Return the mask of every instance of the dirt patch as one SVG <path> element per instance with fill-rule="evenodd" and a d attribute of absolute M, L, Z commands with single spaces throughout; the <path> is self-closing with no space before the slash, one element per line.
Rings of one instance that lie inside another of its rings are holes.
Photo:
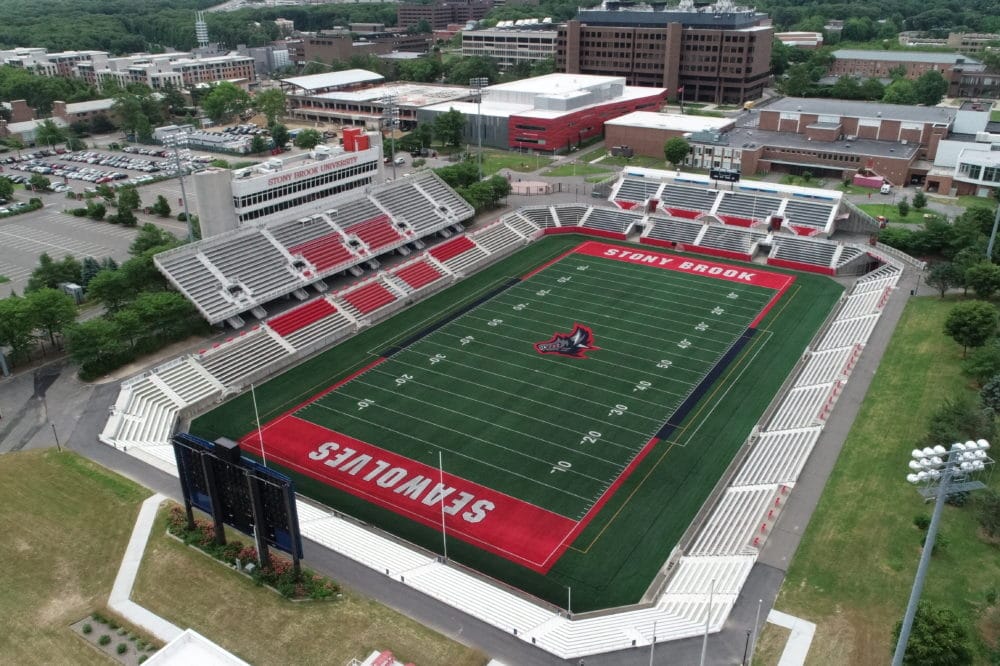
<path fill-rule="evenodd" d="M 789 629 L 767 622 L 764 626 L 755 646 L 752 661 L 752 666 L 777 666 L 791 632 Z"/>
<path fill-rule="evenodd" d="M 977 628 L 981 638 L 986 645 L 992 650 L 1000 649 L 1000 606 L 993 605 L 984 610 L 977 624 Z"/>

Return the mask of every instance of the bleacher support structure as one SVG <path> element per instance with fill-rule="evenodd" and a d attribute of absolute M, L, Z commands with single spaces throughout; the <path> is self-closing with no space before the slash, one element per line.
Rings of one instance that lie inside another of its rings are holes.
<path fill-rule="evenodd" d="M 721 630 L 753 565 L 845 385 L 902 273 L 903 264 L 889 255 L 864 246 L 796 239 L 800 242 L 822 245 L 822 251 L 801 256 L 804 267 L 825 273 L 866 258 L 882 265 L 857 281 L 828 319 L 747 441 L 744 450 L 704 507 L 704 519 L 694 523 L 663 568 L 670 573 L 646 593 L 651 603 L 606 612 L 569 616 L 556 608 L 441 561 L 436 556 L 383 537 L 348 518 L 304 501 L 297 503 L 303 535 L 565 660 L 651 644 L 652 638 L 661 643 L 702 634 L 707 613 L 710 632 Z M 503 216 L 494 224 L 449 241 L 337 293 L 326 293 L 207 350 L 175 359 L 125 381 L 100 440 L 171 474 L 176 474 L 170 438 L 180 417 L 194 414 L 311 353 L 326 348 L 427 295 L 547 234 L 569 227 L 579 234 L 603 236 L 607 223 L 631 234 L 634 225 L 642 225 L 641 243 L 736 258 L 770 245 L 769 257 L 776 251 L 774 235 L 746 228 L 631 211 L 616 222 L 609 209 L 572 205 L 524 208 Z M 707 594 L 711 580 L 716 581 L 714 595 Z M 601 226 L 586 225 L 592 216 Z"/>

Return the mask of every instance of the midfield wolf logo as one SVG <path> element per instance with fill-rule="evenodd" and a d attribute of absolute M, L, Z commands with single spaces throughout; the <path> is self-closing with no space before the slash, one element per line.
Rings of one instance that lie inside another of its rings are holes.
<path fill-rule="evenodd" d="M 594 339 L 593 331 L 588 327 L 575 322 L 572 333 L 555 333 L 550 340 L 533 344 L 536 351 L 541 354 L 556 354 L 576 358 L 587 358 L 586 352 L 600 350 L 593 343 Z"/>

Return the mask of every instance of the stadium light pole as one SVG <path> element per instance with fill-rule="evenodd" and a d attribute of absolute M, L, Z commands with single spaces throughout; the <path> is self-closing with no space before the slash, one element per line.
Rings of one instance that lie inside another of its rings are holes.
<path fill-rule="evenodd" d="M 650 645 L 649 666 L 653 666 L 654 657 L 656 640 L 656 635 L 657 621 L 654 619 L 652 639 Z"/>
<path fill-rule="evenodd" d="M 489 84 L 489 77 L 475 77 L 470 79 L 470 86 L 476 95 L 477 105 L 477 131 L 478 153 L 478 174 L 480 182 L 483 178 L 482 161 L 482 125 L 481 104 L 483 92 L 483 88 Z"/>
<path fill-rule="evenodd" d="M 919 487 L 918 491 L 926 500 L 935 499 L 935 507 L 927 532 L 920 560 L 892 661 L 892 666 L 902 666 L 907 645 L 928 569 L 945 500 L 951 493 L 964 492 L 986 488 L 985 484 L 972 478 L 994 463 L 986 453 L 991 445 L 984 439 L 952 444 L 949 450 L 940 445 L 911 451 L 912 458 L 908 466 L 912 471 L 907 476 L 907 481 Z"/>
<path fill-rule="evenodd" d="M 442 451 L 438 448 L 439 472 L 439 482 L 441 487 L 442 495 L 440 500 L 441 516 L 441 522 L 443 545 L 443 554 L 444 560 L 446 563 L 448 558 L 447 549 L 445 514 L 443 489 L 444 491 L 443 462 Z"/>
<path fill-rule="evenodd" d="M 182 200 L 188 232 L 188 242 L 193 242 L 195 238 L 193 223 L 190 215 L 181 165 L 180 147 L 187 145 L 187 131 L 179 131 L 163 138 L 163 143 L 167 146 L 173 148 L 174 158 L 174 166 L 180 186 Z"/>

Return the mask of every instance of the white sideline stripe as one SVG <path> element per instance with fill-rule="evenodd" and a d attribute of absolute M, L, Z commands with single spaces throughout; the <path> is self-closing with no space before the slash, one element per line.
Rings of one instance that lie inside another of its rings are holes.
<path fill-rule="evenodd" d="M 787 614 L 773 609 L 768 614 L 767 622 L 786 628 L 791 631 L 780 658 L 778 666 L 804 666 L 816 628 L 814 623 Z"/>
<path fill-rule="evenodd" d="M 180 628 L 130 600 L 130 595 L 142 561 L 152 527 L 160 504 L 167 499 L 164 495 L 157 493 L 146 499 L 142 504 L 112 588 L 108 602 L 108 607 L 123 616 L 130 622 L 148 631 L 158 639 L 168 643 L 184 633 Z"/>

